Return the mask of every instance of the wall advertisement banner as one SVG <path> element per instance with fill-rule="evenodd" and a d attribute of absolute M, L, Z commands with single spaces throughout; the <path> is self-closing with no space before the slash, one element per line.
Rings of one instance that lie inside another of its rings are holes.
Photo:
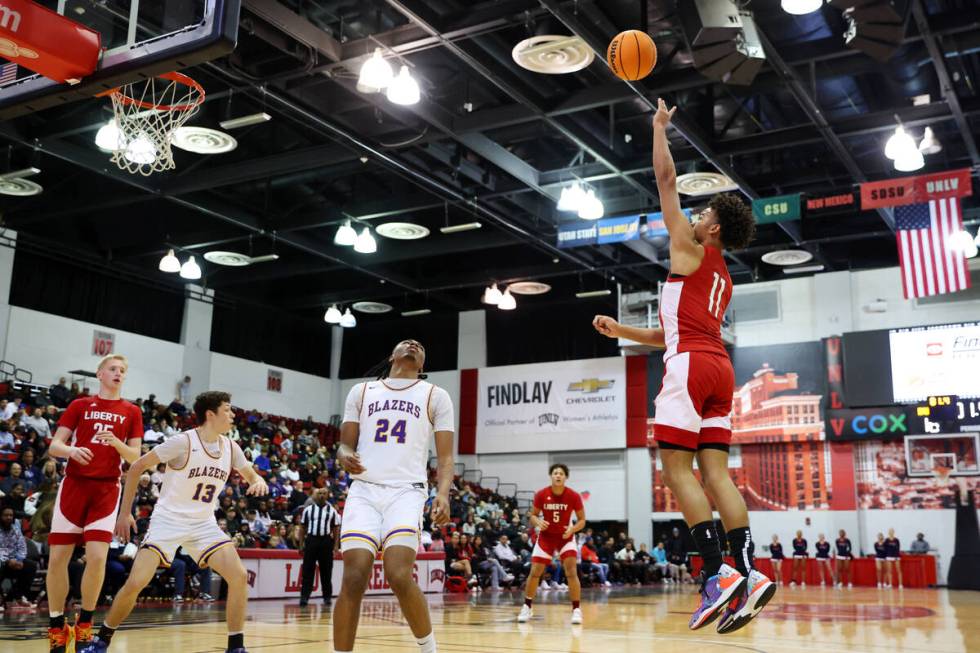
<path fill-rule="evenodd" d="M 626 408 L 625 363 L 623 358 L 598 359 L 484 368 L 479 371 L 476 450 L 477 454 L 584 449 L 609 449 L 625 447 Z"/>
<path fill-rule="evenodd" d="M 297 551 L 240 550 L 246 570 L 250 599 L 299 597 L 302 577 L 302 561 Z M 420 553 L 414 567 L 414 577 L 424 593 L 442 593 L 445 579 L 445 558 L 443 553 Z M 366 595 L 380 595 L 393 594 L 385 579 L 382 560 L 375 560 L 373 571 L 369 578 Z M 343 572 L 343 560 L 336 554 L 331 577 L 334 597 L 339 593 Z M 313 598 L 321 596 L 319 572 L 314 577 Z"/>

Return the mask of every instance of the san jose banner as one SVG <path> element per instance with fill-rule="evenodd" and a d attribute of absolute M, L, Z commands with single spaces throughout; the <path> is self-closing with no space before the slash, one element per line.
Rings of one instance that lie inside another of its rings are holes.
<path fill-rule="evenodd" d="M 476 445 L 477 454 L 561 450 L 625 448 L 626 412 L 625 358 L 608 358 L 486 368 L 479 369 Z"/>

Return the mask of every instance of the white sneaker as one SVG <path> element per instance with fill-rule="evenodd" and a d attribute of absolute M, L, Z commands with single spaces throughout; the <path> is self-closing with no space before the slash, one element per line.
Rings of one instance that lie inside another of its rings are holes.
<path fill-rule="evenodd" d="M 515 577 L 511 574 L 506 574 L 502 579 L 503 582 L 508 583 L 513 581 Z"/>
<path fill-rule="evenodd" d="M 880 582 L 877 583 L 877 588 L 883 588 L 883 584 Z"/>
<path fill-rule="evenodd" d="M 612 585 L 613 584 L 609 581 L 607 579 L 604 583 L 604 586 L 607 587 L 611 587 Z"/>
<path fill-rule="evenodd" d="M 568 588 L 567 584 L 563 583 L 561 583 L 557 585 L 557 589 L 562 590 L 567 590 Z"/>
<path fill-rule="evenodd" d="M 533 616 L 533 609 L 525 604 L 522 607 L 518 617 L 518 623 L 524 623 L 530 620 Z"/>
<path fill-rule="evenodd" d="M 853 588 L 853 583 L 849 582 L 848 584 L 848 588 Z"/>
<path fill-rule="evenodd" d="M 580 608 L 576 608 L 572 610 L 571 623 L 574 625 L 583 623 L 583 619 L 582 612 Z"/>
<path fill-rule="evenodd" d="M 806 582 L 804 581 L 802 582 L 801 583 L 801 587 L 806 587 Z"/>

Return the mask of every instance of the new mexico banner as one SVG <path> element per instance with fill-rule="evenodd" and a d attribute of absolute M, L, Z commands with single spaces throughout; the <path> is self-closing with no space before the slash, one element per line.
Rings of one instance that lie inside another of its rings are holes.
<path fill-rule="evenodd" d="M 609 358 L 487 368 L 479 369 L 476 450 L 478 454 L 509 452 L 625 448 L 626 409 L 625 358 Z"/>

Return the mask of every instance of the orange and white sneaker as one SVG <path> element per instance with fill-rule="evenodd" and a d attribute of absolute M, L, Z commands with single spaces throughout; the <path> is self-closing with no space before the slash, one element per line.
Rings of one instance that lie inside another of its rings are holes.
<path fill-rule="evenodd" d="M 689 624 L 690 630 L 695 630 L 712 622 L 719 614 L 719 610 L 732 600 L 742 589 L 746 580 L 737 570 L 726 564 L 722 564 L 717 574 L 707 577 L 702 569 L 700 593 L 701 600 L 698 608 L 691 618 Z"/>
<path fill-rule="evenodd" d="M 724 634 L 736 631 L 748 624 L 753 618 L 757 616 L 774 595 L 777 589 L 775 584 L 767 577 L 756 570 L 752 570 L 748 576 L 745 592 L 733 599 L 727 608 L 717 628 L 717 633 Z"/>
<path fill-rule="evenodd" d="M 73 628 L 66 624 L 60 628 L 48 628 L 49 646 L 49 653 L 70 653 L 73 649 L 73 640 L 72 642 Z"/>

